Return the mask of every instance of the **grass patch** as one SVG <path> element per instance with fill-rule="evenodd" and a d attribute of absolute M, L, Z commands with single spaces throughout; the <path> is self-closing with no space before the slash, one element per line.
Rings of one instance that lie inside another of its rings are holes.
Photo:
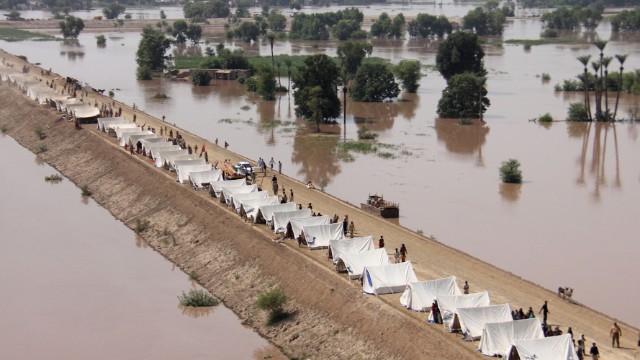
<path fill-rule="evenodd" d="M 48 149 L 46 145 L 42 144 L 40 144 L 36 149 L 36 154 L 40 154 L 45 152 L 49 150 Z"/>
<path fill-rule="evenodd" d="M 392 153 L 388 152 L 387 152 L 379 152 L 377 153 L 378 157 L 385 159 L 393 159 L 397 157 Z"/>
<path fill-rule="evenodd" d="M 250 110 L 250 106 L 248 105 L 244 105 L 239 109 L 246 111 Z"/>
<path fill-rule="evenodd" d="M 47 136 L 43 129 L 39 127 L 35 129 L 36 136 L 41 140 L 44 140 Z"/>
<path fill-rule="evenodd" d="M 341 150 L 347 152 L 351 151 L 359 153 L 366 154 L 373 153 L 377 151 L 377 147 L 375 145 L 368 142 L 358 141 L 348 141 L 339 144 Z"/>
<path fill-rule="evenodd" d="M 219 303 L 219 301 L 204 290 L 195 290 L 191 289 L 188 293 L 182 292 L 182 295 L 178 296 L 178 300 L 182 306 L 199 307 L 206 307 L 217 306 Z"/>
<path fill-rule="evenodd" d="M 8 42 L 29 40 L 46 41 L 54 41 L 61 40 L 54 36 L 37 33 L 18 29 L 8 28 L 2 28 L 0 31 L 0 40 L 8 41 Z"/>
<path fill-rule="evenodd" d="M 526 47 L 537 46 L 539 45 L 558 44 L 574 43 L 577 41 L 573 40 L 556 38 L 545 38 L 541 39 L 510 39 L 503 42 L 507 44 L 519 45 L 523 45 Z"/>
<path fill-rule="evenodd" d="M 63 180 L 63 176 L 62 178 L 59 174 L 52 174 L 54 175 L 45 176 L 45 181 L 49 182 L 53 182 L 55 183 L 59 182 Z"/>
<path fill-rule="evenodd" d="M 256 301 L 255 305 L 258 309 L 263 310 L 269 312 L 268 323 L 270 325 L 274 324 L 288 316 L 288 314 L 284 311 L 284 307 L 288 300 L 286 295 L 281 288 L 275 288 L 260 295 Z"/>
<path fill-rule="evenodd" d="M 378 136 L 378 134 L 371 132 L 369 132 L 367 128 L 363 127 L 358 130 L 358 139 L 363 140 L 373 140 L 377 138 Z"/>
<path fill-rule="evenodd" d="M 167 99 L 169 98 L 166 94 L 162 93 L 157 93 L 151 98 L 159 100 Z"/>
<path fill-rule="evenodd" d="M 82 196 L 87 197 L 93 196 L 91 195 L 93 194 L 92 192 L 89 188 L 88 185 L 83 185 L 81 188 L 81 192 Z"/>
<path fill-rule="evenodd" d="M 234 119 L 224 118 L 217 121 L 220 123 L 225 123 L 229 124 L 240 123 L 249 125 L 253 125 L 253 120 L 249 119 L 250 120 Z"/>
<path fill-rule="evenodd" d="M 149 220 L 137 218 L 136 221 L 134 228 L 134 232 L 138 234 L 139 234 L 147 230 L 150 226 L 150 222 Z"/>

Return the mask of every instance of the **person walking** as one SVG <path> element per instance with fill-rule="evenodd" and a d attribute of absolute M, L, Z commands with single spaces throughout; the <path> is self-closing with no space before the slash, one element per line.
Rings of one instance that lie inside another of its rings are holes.
<path fill-rule="evenodd" d="M 278 188 L 279 188 L 278 184 L 278 180 L 276 176 L 274 175 L 272 179 L 272 182 L 273 194 L 277 196 L 278 194 Z"/>
<path fill-rule="evenodd" d="M 400 262 L 400 253 L 398 249 L 399 248 L 395 248 L 394 256 L 394 260 L 396 264 Z"/>
<path fill-rule="evenodd" d="M 343 233 L 346 234 L 348 233 L 348 217 L 346 214 L 345 216 L 342 223 L 343 227 Z"/>
<path fill-rule="evenodd" d="M 402 244 L 399 251 L 400 251 L 401 261 L 401 262 L 405 262 L 406 260 L 406 256 L 408 252 L 405 246 L 405 244 Z"/>
<path fill-rule="evenodd" d="M 379 241 L 379 248 L 384 248 L 385 245 L 383 236 L 381 234 Z"/>
<path fill-rule="evenodd" d="M 579 360 L 583 360 L 585 354 L 584 345 L 583 341 L 579 339 L 576 351 L 578 359 Z"/>
<path fill-rule="evenodd" d="M 282 171 L 281 173 L 282 167 L 282 162 L 280 161 L 278 161 L 278 171 L 281 175 Z"/>
<path fill-rule="evenodd" d="M 614 347 L 617 345 L 618 348 L 620 348 L 619 340 L 622 335 L 621 329 L 618 325 L 616 321 L 614 323 L 610 330 L 610 336 L 612 340 L 612 347 Z"/>
<path fill-rule="evenodd" d="M 469 285 L 467 281 L 465 281 L 463 288 L 463 293 L 465 294 L 469 294 Z"/>
<path fill-rule="evenodd" d="M 290 194 L 289 198 L 290 202 L 294 202 L 294 193 L 292 189 L 290 190 Z"/>
<path fill-rule="evenodd" d="M 349 225 L 348 230 L 351 239 L 352 238 L 354 237 L 355 226 L 353 221 L 351 221 Z"/>
<path fill-rule="evenodd" d="M 269 162 L 270 169 L 273 171 L 273 168 L 275 163 L 273 158 L 272 156 Z"/>
<path fill-rule="evenodd" d="M 548 315 L 550 312 L 548 309 L 548 304 L 546 300 L 545 300 L 544 304 L 541 308 L 539 312 L 539 314 L 542 313 L 543 315 L 543 323 L 545 323 L 546 325 L 547 321 Z"/>
<path fill-rule="evenodd" d="M 592 360 L 598 360 L 599 358 L 599 350 L 595 342 L 591 344 L 593 345 L 592 346 L 590 350 L 590 354 L 592 358 Z"/>

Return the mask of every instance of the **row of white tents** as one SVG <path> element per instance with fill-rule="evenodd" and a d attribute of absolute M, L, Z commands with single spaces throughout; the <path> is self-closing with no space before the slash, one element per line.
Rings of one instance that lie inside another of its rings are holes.
<path fill-rule="evenodd" d="M 272 196 L 266 191 L 260 191 L 256 185 L 247 185 L 244 179 L 224 181 L 220 170 L 164 139 L 122 118 L 98 118 L 98 128 L 117 138 L 120 145 L 136 146 L 139 141 L 142 145 L 144 154 L 152 158 L 157 167 L 165 167 L 175 172 L 178 183 L 190 182 L 198 189 L 210 184 L 211 193 L 238 213 L 258 223 L 266 223 L 277 233 L 292 232 L 294 237 L 303 236 L 309 249 L 328 248 L 330 257 L 337 271 L 346 271 L 350 279 L 361 279 L 363 293 L 379 295 L 391 293 L 401 293 L 400 304 L 414 311 L 429 311 L 429 319 L 433 319 L 431 304 L 436 300 L 444 325 L 451 331 L 461 331 L 468 340 L 480 340 L 478 350 L 488 356 L 499 356 L 510 359 L 524 359 L 573 360 L 578 359 L 569 334 L 545 338 L 538 318 L 513 320 L 509 304 L 491 305 L 488 292 L 462 295 L 454 276 L 442 279 L 418 281 L 411 263 L 390 264 L 385 248 L 375 249 L 372 235 L 346 239 L 341 223 L 332 224 L 327 216 L 312 216 L 311 209 L 298 209 L 294 202 L 280 204 L 276 195 Z M 0 71 L 0 80 L 20 87 L 30 98 L 43 104 L 53 101 L 59 110 L 77 116 L 90 116 L 98 109 L 81 103 L 75 99 L 61 95 L 41 83 L 11 69 L 2 69 L 10 71 Z"/>

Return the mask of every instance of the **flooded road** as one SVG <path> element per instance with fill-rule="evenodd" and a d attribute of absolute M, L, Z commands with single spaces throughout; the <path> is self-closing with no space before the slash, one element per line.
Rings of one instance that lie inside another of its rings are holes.
<path fill-rule="evenodd" d="M 485 47 L 490 107 L 485 116 L 486 124 L 460 125 L 454 120 L 438 119 L 435 110 L 445 83 L 438 73 L 427 69 L 417 94 L 403 94 L 397 104 L 365 104 L 348 101 L 346 130 L 339 126 L 323 129 L 332 135 L 314 136 L 294 114 L 293 98 L 285 95 L 273 102 L 261 102 L 235 82 L 215 81 L 211 87 L 195 88 L 189 83 L 161 79 L 145 82 L 135 80 L 135 54 L 140 35 L 110 32 L 106 49 L 96 47 L 94 34 L 81 34 L 78 45 L 49 42 L 0 43 L 2 48 L 65 75 L 71 74 L 97 88 L 116 89 L 116 99 L 133 105 L 208 139 L 230 142 L 230 149 L 255 159 L 272 157 L 283 162 L 283 172 L 302 181 L 310 180 L 334 195 L 358 205 L 371 193 L 379 193 L 402 206 L 399 223 L 553 290 L 560 286 L 574 287 L 574 299 L 640 327 L 640 314 L 634 307 L 640 300 L 640 287 L 613 280 L 620 274 L 633 274 L 640 245 L 636 242 L 638 230 L 633 220 L 640 192 L 640 146 L 637 124 L 570 124 L 558 121 L 544 126 L 528 120 L 548 112 L 556 119 L 564 119 L 569 103 L 581 100 L 582 95 L 553 92 L 554 85 L 577 75 L 582 70 L 576 56 L 596 53 L 595 47 L 579 43 L 548 44 L 525 50 L 522 45 L 501 44 L 498 39 L 489 39 Z M 438 43 L 408 38 L 403 41 L 373 40 L 374 55 L 396 61 L 416 58 L 426 65 L 434 64 Z M 601 24 L 596 35 L 610 41 L 605 50 L 608 55 L 629 54 L 625 69 L 640 69 L 640 43 L 637 36 L 612 34 L 608 23 Z M 337 43 L 330 41 L 317 43 L 277 41 L 273 49 L 276 54 L 336 53 Z M 356 140 L 362 127 L 378 135 L 378 150 L 368 154 L 342 151 L 343 140 Z M 503 39 L 537 38 L 542 28 L 537 20 L 525 19 L 509 22 Z M 518 186 L 501 185 L 498 169 L 502 161 L 512 158 L 521 161 L 525 183 Z M 249 54 L 270 54 L 268 43 L 249 44 L 228 43 L 227 47 L 241 47 Z M 638 111 L 638 97 L 622 96 L 620 116 Z M 594 38 L 595 34 L 566 34 L 575 41 Z M 156 93 L 168 94 L 168 100 L 153 100 Z M 542 82 L 541 73 L 548 73 L 552 81 Z M 212 45 L 224 39 L 211 39 Z"/>
<path fill-rule="evenodd" d="M 202 312 L 179 308 L 177 296 L 197 286 L 183 272 L 150 248 L 129 229 L 90 199 L 83 199 L 78 188 L 67 179 L 58 184 L 46 183 L 43 177 L 58 173 L 52 167 L 34 160 L 34 155 L 7 136 L 0 135 L 0 163 L 12 169 L 0 176 L 0 224 L 2 228 L 0 243 L 0 284 L 3 294 L 0 298 L 0 359 L 253 359 L 258 352 L 273 351 L 267 341 L 241 325 L 239 319 L 223 305 Z"/>

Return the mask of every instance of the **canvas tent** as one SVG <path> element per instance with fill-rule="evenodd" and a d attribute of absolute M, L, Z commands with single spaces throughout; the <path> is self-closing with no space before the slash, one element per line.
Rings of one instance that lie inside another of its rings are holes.
<path fill-rule="evenodd" d="M 105 118 L 98 118 L 98 129 L 104 132 L 105 132 L 109 129 L 109 125 L 122 124 L 127 124 L 128 122 L 127 120 L 122 117 L 109 117 Z"/>
<path fill-rule="evenodd" d="M 323 225 L 330 224 L 330 218 L 327 216 L 311 216 L 307 217 L 289 218 L 289 222 L 293 233 L 293 237 L 296 238 L 302 233 L 304 226 Z"/>
<path fill-rule="evenodd" d="M 461 295 L 462 293 L 457 284 L 455 275 L 451 277 L 420 282 L 411 283 L 407 286 L 400 299 L 400 303 L 404 306 L 415 311 L 424 311 L 430 308 L 433 302 L 438 295 Z"/>
<path fill-rule="evenodd" d="M 240 213 L 240 208 L 244 201 L 264 199 L 269 196 L 269 191 L 255 191 L 249 193 L 237 194 L 233 196 L 232 203 L 234 210 L 238 213 Z"/>
<path fill-rule="evenodd" d="M 222 186 L 229 188 L 242 186 L 246 184 L 246 181 L 243 177 L 243 179 L 220 181 L 209 183 L 212 188 L 214 192 L 215 197 L 221 198 Z"/>
<path fill-rule="evenodd" d="M 158 143 L 152 143 L 145 147 L 143 145 L 143 150 L 145 155 L 150 157 L 154 159 L 160 150 L 161 151 L 179 150 L 182 148 L 181 147 L 177 145 L 173 145 L 173 143 L 171 142 L 160 142 Z"/>
<path fill-rule="evenodd" d="M 97 119 L 100 114 L 100 110 L 92 105 L 81 103 L 82 104 L 67 105 L 67 112 L 71 115 L 75 116 L 79 121 L 85 123 L 90 122 L 97 121 Z"/>
<path fill-rule="evenodd" d="M 257 185 L 243 185 L 236 187 L 230 187 L 222 186 L 222 195 L 221 199 L 230 207 L 233 203 L 233 197 L 236 195 L 249 193 L 253 192 L 257 192 Z"/>
<path fill-rule="evenodd" d="M 156 167 L 164 167 L 165 163 L 177 156 L 189 156 L 188 151 L 183 149 L 169 150 L 163 149 L 158 151 L 154 154 L 155 164 Z"/>
<path fill-rule="evenodd" d="M 513 320 L 503 322 L 487 323 L 483 331 L 479 347 L 479 349 L 485 356 L 499 356 L 506 358 L 510 351 L 511 347 L 515 344 L 515 340 L 522 340 L 539 339 L 544 338 L 540 321 L 536 318 L 529 318 L 531 319 Z"/>
<path fill-rule="evenodd" d="M 363 273 L 363 292 L 369 294 L 373 294 L 377 295 L 391 293 L 398 293 L 404 290 L 407 285 L 412 282 L 418 282 L 412 266 L 411 262 L 403 262 L 405 263 L 392 264 L 377 266 L 365 267 Z"/>
<path fill-rule="evenodd" d="M 199 164 L 195 165 L 182 165 L 176 169 L 176 174 L 177 182 L 181 183 L 185 183 L 189 181 L 189 174 L 192 172 L 198 172 L 211 170 L 212 168 L 211 164 Z"/>
<path fill-rule="evenodd" d="M 257 217 L 260 207 L 265 206 L 275 205 L 279 203 L 279 199 L 277 195 L 269 196 L 263 199 L 244 200 L 241 205 L 240 214 L 241 216 L 245 216 L 253 222 L 254 222 Z"/>
<path fill-rule="evenodd" d="M 139 130 L 139 128 L 136 124 L 130 123 L 126 123 L 122 124 L 108 124 L 105 131 L 106 131 L 109 136 L 119 138 L 118 133 L 119 131 L 122 132 L 126 130 Z"/>
<path fill-rule="evenodd" d="M 168 142 L 165 138 L 155 136 L 157 137 L 146 138 L 139 140 L 142 144 L 142 148 L 145 153 L 145 155 L 150 155 L 148 152 L 150 146 L 159 145 L 173 145 L 172 143 Z"/>
<path fill-rule="evenodd" d="M 342 263 L 348 274 L 351 279 L 361 278 L 365 267 L 370 267 L 381 266 L 389 264 L 389 258 L 385 248 L 374 249 L 374 250 L 355 252 L 345 252 L 340 255 L 340 263 Z"/>
<path fill-rule="evenodd" d="M 515 340 L 515 345 L 509 355 L 509 360 L 565 360 L 577 360 L 578 357 L 572 343 L 571 334 L 563 334 L 565 335 L 547 337 L 539 339 Z"/>
<path fill-rule="evenodd" d="M 372 235 L 364 237 L 357 237 L 346 239 L 334 239 L 330 240 L 329 245 L 329 256 L 331 257 L 334 264 L 338 264 L 340 254 L 348 252 L 358 252 L 374 250 L 375 249 Z M 347 269 L 336 269 L 339 271 L 344 271 Z"/>
<path fill-rule="evenodd" d="M 204 160 L 202 159 L 189 159 L 187 160 L 178 160 L 174 161 L 175 168 L 173 169 L 177 171 L 181 166 L 201 165 L 206 164 Z"/>
<path fill-rule="evenodd" d="M 292 202 L 284 204 L 277 205 L 270 207 L 262 207 L 260 210 L 262 218 L 269 224 L 273 221 L 273 229 L 275 233 L 286 233 L 289 222 L 291 218 L 297 218 L 312 217 L 312 210 L 308 209 L 304 209 L 296 210 L 296 204 Z"/>
<path fill-rule="evenodd" d="M 184 150 L 184 153 L 171 156 L 166 159 L 162 166 L 166 166 L 170 171 L 175 171 L 178 162 L 185 160 L 200 160 L 196 156 L 192 154 L 188 154 L 188 150 L 181 149 L 181 147 L 176 145 L 175 148 L 170 148 L 169 152 L 170 151 Z M 157 151 L 153 149 L 154 158 L 159 155 L 160 151 L 167 151 L 167 148 L 164 148 Z"/>
<path fill-rule="evenodd" d="M 263 222 L 267 223 L 267 225 L 271 226 L 273 222 L 273 213 L 280 211 L 296 211 L 296 203 L 292 202 L 288 202 L 288 203 L 272 205 L 266 205 L 260 206 L 260 210 L 256 216 L 256 222 Z M 309 212 L 309 216 L 311 216 L 311 212 Z"/>
<path fill-rule="evenodd" d="M 459 307 L 457 310 L 462 331 L 468 340 L 474 340 L 479 339 L 482 335 L 486 323 L 502 322 L 512 320 L 511 309 L 509 304 L 499 304 L 480 307 L 473 307 L 467 308 Z"/>
<path fill-rule="evenodd" d="M 129 143 L 129 140 L 131 136 L 138 135 L 153 135 L 153 133 L 149 131 L 144 130 L 146 131 L 140 130 L 139 128 L 136 128 L 132 129 L 127 129 L 120 131 L 120 135 L 118 138 L 119 140 L 119 144 L 120 146 L 124 146 Z M 117 129 L 116 133 L 118 134 L 119 131 Z"/>
<path fill-rule="evenodd" d="M 189 179 L 195 188 L 199 189 L 208 184 L 214 181 L 218 181 L 222 178 L 221 171 L 217 169 L 212 170 L 200 171 L 189 172 Z"/>
<path fill-rule="evenodd" d="M 461 295 L 440 295 L 436 296 L 443 323 L 450 331 L 461 330 L 456 309 L 464 307 L 466 308 L 471 307 L 490 306 L 490 300 L 489 295 L 487 291 L 478 293 Z M 433 314 L 431 312 L 428 318 L 433 318 Z"/>
<path fill-rule="evenodd" d="M 142 145 L 142 140 L 145 139 L 157 138 L 157 136 L 156 135 L 152 133 L 148 134 L 142 133 L 144 134 L 138 134 L 130 135 L 128 141 L 129 146 L 137 147 L 136 146 L 139 141 Z"/>
<path fill-rule="evenodd" d="M 344 235 L 342 223 L 338 223 L 334 224 L 317 225 L 303 226 L 303 234 L 307 244 L 310 249 L 327 248 L 330 240 L 344 238 Z"/>

